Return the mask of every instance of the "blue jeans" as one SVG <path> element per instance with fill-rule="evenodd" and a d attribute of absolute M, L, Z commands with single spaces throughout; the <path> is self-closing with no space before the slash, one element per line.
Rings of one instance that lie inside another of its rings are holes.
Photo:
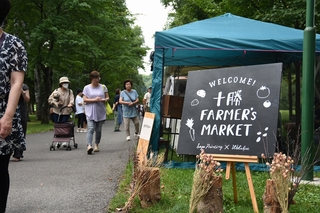
<path fill-rule="evenodd" d="M 102 123 L 103 125 L 104 121 L 100 121 L 96 122 L 92 120 L 87 120 L 87 135 L 86 137 L 87 141 L 87 145 L 92 145 L 93 136 L 94 132 L 96 132 L 95 137 L 95 143 L 98 144 L 100 143 L 102 132 L 101 133 L 102 127 Z"/>

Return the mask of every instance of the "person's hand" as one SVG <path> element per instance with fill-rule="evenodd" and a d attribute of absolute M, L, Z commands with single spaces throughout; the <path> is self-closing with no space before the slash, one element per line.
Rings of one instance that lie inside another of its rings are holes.
<path fill-rule="evenodd" d="M 5 138 L 11 133 L 12 129 L 12 119 L 9 118 L 5 116 L 3 116 L 0 120 L 0 136 L 1 138 Z"/>
<path fill-rule="evenodd" d="M 69 108 L 73 106 L 72 104 L 68 104 L 68 106 Z"/>

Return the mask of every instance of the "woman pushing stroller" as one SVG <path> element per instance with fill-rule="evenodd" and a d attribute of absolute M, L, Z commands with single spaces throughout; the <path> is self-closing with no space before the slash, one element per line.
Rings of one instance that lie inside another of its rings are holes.
<path fill-rule="evenodd" d="M 74 96 L 73 92 L 69 87 L 70 82 L 67 77 L 61 77 L 59 81 L 59 88 L 55 89 L 49 97 L 48 99 L 48 103 L 53 107 L 53 114 L 52 118 L 54 123 L 61 122 L 67 122 L 69 119 L 69 117 L 73 110 L 74 104 Z M 61 108 L 67 106 L 67 108 L 66 108 L 61 111 Z"/>

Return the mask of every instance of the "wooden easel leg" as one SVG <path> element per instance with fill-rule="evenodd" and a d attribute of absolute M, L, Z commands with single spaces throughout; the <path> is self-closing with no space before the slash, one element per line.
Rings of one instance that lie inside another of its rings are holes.
<path fill-rule="evenodd" d="M 234 201 L 237 205 L 238 202 L 237 191 L 236 176 L 236 173 L 235 162 L 231 162 L 232 176 L 233 191 L 234 193 Z"/>
<path fill-rule="evenodd" d="M 230 178 L 230 174 L 231 162 L 227 162 L 226 171 L 226 180 L 229 180 Z"/>
<path fill-rule="evenodd" d="M 248 163 L 244 163 L 247 179 L 250 192 L 253 208 L 254 212 L 257 213 L 259 212 L 258 209 L 256 198 L 253 185 L 251 175 L 250 168 Z"/>
<path fill-rule="evenodd" d="M 238 203 L 237 191 L 236 178 L 235 162 L 227 162 L 226 171 L 226 180 L 229 180 L 230 178 L 230 171 L 232 171 L 232 181 L 234 197 L 234 202 L 237 203 Z"/>

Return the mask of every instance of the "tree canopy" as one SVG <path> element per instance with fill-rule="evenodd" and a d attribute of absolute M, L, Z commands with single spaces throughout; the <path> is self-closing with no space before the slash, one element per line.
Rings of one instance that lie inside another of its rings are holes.
<path fill-rule="evenodd" d="M 49 123 L 49 108 L 47 100 L 53 89 L 58 87 L 59 78 L 66 75 L 71 82 L 70 86 L 75 92 L 77 88 L 82 88 L 89 83 L 88 74 L 94 70 L 99 71 L 102 78 L 100 83 L 107 84 L 111 98 L 116 88 L 122 88 L 122 82 L 129 77 L 135 82 L 136 88 L 142 95 L 144 87 L 142 78 L 138 73 L 138 69 L 143 68 L 143 59 L 148 49 L 144 44 L 141 28 L 134 25 L 134 18 L 127 8 L 124 0 L 52 0 L 13 0 L 11 11 L 7 20 L 6 32 L 17 35 L 26 45 L 29 61 L 26 81 L 35 94 L 35 102 L 37 106 L 37 116 L 44 123 Z"/>
<path fill-rule="evenodd" d="M 235 15 L 267 22 L 274 23 L 298 29 L 305 29 L 306 7 L 306 0 L 286 0 L 282 1 L 268 0 L 258 0 L 260 1 L 252 0 L 160 0 L 164 6 L 171 6 L 174 11 L 170 15 L 173 19 L 170 25 L 170 29 L 172 27 L 178 26 L 199 20 L 210 18 L 227 13 L 231 13 Z M 315 22 L 319 24 L 320 18 L 320 14 L 315 12 Z M 320 11 L 320 4 L 315 3 L 315 11 Z"/>

